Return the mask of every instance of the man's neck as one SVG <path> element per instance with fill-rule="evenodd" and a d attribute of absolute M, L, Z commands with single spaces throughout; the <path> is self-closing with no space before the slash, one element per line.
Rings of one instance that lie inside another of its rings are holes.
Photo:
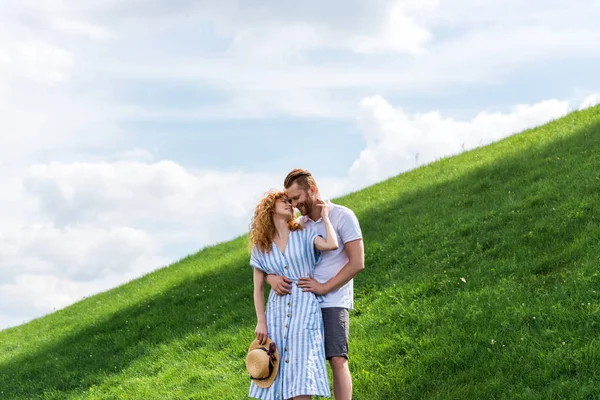
<path fill-rule="evenodd" d="M 309 218 L 313 221 L 318 221 L 321 217 L 321 207 L 320 207 L 316 205 L 314 203 L 311 211 L 308 215 Z M 319 197 L 318 197 L 319 199 L 321 198 Z"/>

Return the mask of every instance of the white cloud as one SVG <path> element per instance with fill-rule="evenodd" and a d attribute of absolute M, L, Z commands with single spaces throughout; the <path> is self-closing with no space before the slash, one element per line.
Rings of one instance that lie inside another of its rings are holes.
<path fill-rule="evenodd" d="M 60 279 L 50 274 L 44 275 L 20 274 L 13 283 L 0 285 L 0 298 L 2 301 L 3 311 L 7 313 L 18 310 L 19 312 L 36 310 L 37 311 L 48 311 L 50 304 L 58 309 L 63 307 L 82 297 L 84 293 L 79 291 L 77 287 L 68 281 Z"/>
<path fill-rule="evenodd" d="M 86 281 L 129 270 L 140 264 L 139 258 L 146 259 L 156 256 L 161 250 L 160 243 L 146 232 L 126 226 L 119 226 L 116 222 L 109 228 L 81 227 L 71 227 L 57 228 L 51 224 L 28 226 L 0 239 L 3 248 L 1 265 L 3 270 L 18 273 L 30 272 L 35 273 L 50 273 L 58 277 L 64 277 L 79 281 Z M 149 265 L 147 271 L 158 266 Z"/>
<path fill-rule="evenodd" d="M 407 13 L 422 9 L 414 3 L 407 7 L 404 1 L 368 2 L 371 11 L 361 15 L 356 14 L 363 10 L 367 2 L 355 1 L 354 4 L 343 5 L 347 19 L 340 18 L 325 20 L 305 19 L 303 9 L 296 15 L 287 10 L 280 20 L 262 21 L 260 17 L 254 20 L 243 19 L 226 30 L 235 32 L 231 50 L 254 60 L 267 57 L 269 59 L 285 56 L 296 59 L 301 58 L 299 53 L 323 48 L 349 50 L 353 52 L 366 54 L 379 53 L 391 53 L 408 54 L 425 52 L 423 47 L 431 38 L 431 33 Z M 355 24 L 351 18 L 360 18 L 363 24 Z M 426 8 L 436 8 L 429 4 Z"/>
<path fill-rule="evenodd" d="M 67 50 L 63 48 L 39 41 L 26 41 L 22 42 L 14 42 L 6 43 L 0 49 L 0 72 L 5 75 L 10 75 L 33 81 L 33 82 L 42 84 L 53 85 L 64 81 L 68 79 L 74 64 L 73 54 Z"/>
<path fill-rule="evenodd" d="M 406 15 L 405 8 L 403 2 L 398 2 L 390 6 L 381 32 L 372 36 L 354 38 L 350 43 L 350 47 L 355 51 L 359 53 L 421 53 L 425 51 L 424 46 L 432 37 L 431 33 L 423 27 L 418 25 L 412 17 Z"/>
<path fill-rule="evenodd" d="M 505 3 L 488 1 L 476 7 L 466 2 L 368 2 L 355 1 L 343 3 L 329 3 L 325 8 L 321 3 L 303 2 L 301 7 L 274 2 L 258 7 L 253 3 L 229 3 L 218 10 L 199 7 L 190 11 L 186 20 L 165 18 L 160 34 L 168 33 L 172 25 L 197 27 L 199 21 L 209 20 L 222 27 L 220 32 L 228 52 L 204 54 L 195 47 L 169 58 L 160 53 L 161 61 L 144 59 L 144 66 L 126 57 L 122 62 L 114 63 L 99 60 L 101 68 L 109 69 L 112 74 L 151 80 L 180 80 L 220 87 L 233 97 L 271 98 L 274 91 L 304 91 L 304 99 L 308 90 L 343 90 L 351 88 L 370 92 L 395 88 L 418 93 L 425 89 L 433 91 L 467 83 L 494 84 L 527 66 L 558 58 L 582 59 L 596 58 L 596 44 L 590 38 L 599 36 L 598 25 L 588 18 L 599 7 L 587 1 L 566 3 L 512 2 L 508 8 Z M 230 115 L 234 115 L 241 103 L 228 103 Z M 322 54 L 329 49 L 345 55 L 340 58 Z M 294 111 L 292 94 L 286 104 L 288 114 Z M 436 34 L 436 29 L 449 30 L 451 35 Z M 351 56 L 351 51 L 370 55 Z M 276 112 L 265 99 L 269 112 Z M 345 10 L 342 16 L 335 4 Z"/>
<path fill-rule="evenodd" d="M 584 100 L 579 107 L 579 110 L 583 110 L 594 106 L 600 104 L 600 93 L 595 93 L 587 96 Z"/>
<path fill-rule="evenodd" d="M 96 40 L 106 40 L 111 38 L 112 34 L 104 27 L 92 24 L 77 20 L 68 19 L 63 16 L 52 18 L 50 18 L 49 23 L 50 26 L 57 31 L 74 35 L 79 35 Z"/>
<path fill-rule="evenodd" d="M 185 82 L 190 87 L 208 87 L 217 91 L 219 100 L 205 105 L 173 108 L 169 103 L 143 107 L 130 99 L 101 98 L 94 107 L 101 113 L 117 105 L 119 117 L 156 119 L 257 118 L 288 116 L 347 118 L 356 112 L 356 101 L 370 93 L 394 90 L 410 93 L 437 92 L 468 84 L 496 84 L 533 64 L 553 60 L 597 58 L 596 44 L 600 31 L 592 16 L 600 11 L 597 3 L 588 1 L 556 2 L 472 2 L 456 0 L 446 2 L 405 0 L 376 2 L 361 0 L 328 3 L 309 1 L 296 4 L 274 1 L 223 1 L 218 3 L 186 1 L 179 2 L 155 1 L 140 8 L 135 0 L 118 2 L 87 1 L 78 3 L 29 1 L 12 4 L 10 12 L 0 22 L 9 27 L 4 36 L 35 44 L 40 48 L 33 59 L 48 60 L 48 68 L 40 68 L 46 61 L 27 61 L 34 66 L 24 68 L 14 67 L 14 74 L 25 74 L 34 80 L 52 83 L 70 81 L 75 93 L 105 93 L 114 87 L 132 90 L 142 86 Z"/>
<path fill-rule="evenodd" d="M 258 184 L 268 182 L 272 178 L 268 175 L 250 174 L 238 172 L 200 171 L 193 172 L 172 161 L 160 161 L 155 163 L 125 162 L 109 163 L 54 163 L 33 166 L 29 176 L 24 183 L 28 193 L 36 197 L 40 202 L 41 209 L 53 220 L 62 224 L 83 223 L 97 223 L 104 217 L 120 220 L 131 221 L 150 219 L 167 222 L 173 220 L 183 223 L 187 221 L 194 225 L 198 222 L 188 220 L 192 216 L 202 214 L 208 218 L 219 214 L 216 210 L 228 215 L 237 215 L 248 207 L 247 200 L 235 195 L 239 191 L 247 193 L 248 189 L 264 187 Z M 113 216 L 112 212 L 120 215 Z"/>
<path fill-rule="evenodd" d="M 117 132 L 114 116 L 119 112 L 111 105 L 109 91 L 100 85 L 87 85 L 84 90 L 79 78 L 81 71 L 80 44 L 71 42 L 48 26 L 48 16 L 42 12 L 50 3 L 31 4 L 18 2 L 4 5 L 0 19 L 0 163 L 13 167 L 26 165 L 30 162 L 51 155 L 61 155 L 78 151 L 83 146 L 89 150 L 101 147 Z"/>
<path fill-rule="evenodd" d="M 120 153 L 116 155 L 115 159 L 121 161 L 130 161 L 149 162 L 153 162 L 155 158 L 152 152 L 146 149 L 140 148 L 136 148 Z"/>
<path fill-rule="evenodd" d="M 281 116 L 347 118 L 355 113 L 357 101 L 370 93 L 398 90 L 405 94 L 429 92 L 434 93 L 469 84 L 496 84 L 530 65 L 551 60 L 597 58 L 596 41 L 589 39 L 600 36 L 598 26 L 590 15 L 597 15 L 598 5 L 590 1 L 556 2 L 485 2 L 476 4 L 461 0 L 447 2 L 406 0 L 373 2 L 365 0 L 323 3 L 310 1 L 294 4 L 275 1 L 224 1 L 219 3 L 184 1 L 174 4 L 164 1 L 155 1 L 140 8 L 135 0 L 119 2 L 22 2 L 11 5 L 12 13 L 1 19 L 3 36 L 40 48 L 18 63 L 11 62 L 13 74 L 54 85 L 69 82 L 73 93 L 101 94 L 93 106 L 99 113 L 116 111 L 118 118 L 143 119 L 269 118 Z M 219 102 L 175 108 L 167 102 L 153 106 L 143 106 L 130 99 L 110 98 L 112 88 L 132 89 L 176 82 L 217 91 Z"/>
<path fill-rule="evenodd" d="M 444 117 L 438 111 L 410 114 L 399 108 L 395 108 L 380 96 L 373 96 L 364 99 L 361 104 L 362 114 L 360 122 L 366 143 L 366 147 L 349 170 L 350 179 L 354 186 L 363 187 L 423 164 L 495 141 L 528 128 L 536 126 L 565 115 L 570 109 L 568 101 L 548 100 L 531 105 L 518 105 L 508 113 L 481 112 L 469 121 L 458 121 L 452 118 Z"/>

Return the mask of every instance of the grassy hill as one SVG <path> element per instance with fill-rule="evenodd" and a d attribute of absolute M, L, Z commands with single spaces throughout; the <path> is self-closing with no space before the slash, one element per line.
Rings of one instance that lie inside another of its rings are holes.
<path fill-rule="evenodd" d="M 356 399 L 477 399 L 600 398 L 600 223 L 600 107 L 591 108 L 494 144 L 437 162 L 336 200 L 354 209 L 361 222 L 366 246 L 366 269 L 355 280 L 356 309 L 351 316 L 351 361 Z M 243 361 L 256 324 L 252 302 L 252 281 L 245 236 L 204 250 L 137 280 L 21 326 L 0 332 L 0 398 L 91 399 L 245 399 L 249 383 Z"/>

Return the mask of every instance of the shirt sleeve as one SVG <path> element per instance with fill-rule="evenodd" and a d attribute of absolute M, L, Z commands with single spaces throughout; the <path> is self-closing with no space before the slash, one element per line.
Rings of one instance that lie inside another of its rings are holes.
<path fill-rule="evenodd" d="M 306 236 L 307 252 L 309 256 L 309 261 L 312 267 L 319 262 L 321 255 L 321 251 L 317 250 L 314 243 L 316 238 L 320 235 L 318 235 L 315 229 L 311 228 L 306 228 Z"/>
<path fill-rule="evenodd" d="M 266 271 L 262 262 L 263 258 L 262 258 L 261 254 L 256 245 L 254 245 L 252 249 L 250 260 L 250 264 L 252 268 L 256 268 L 264 272 L 266 272 Z"/>
<path fill-rule="evenodd" d="M 345 209 L 343 213 L 340 218 L 337 231 L 338 234 L 344 244 L 358 239 L 362 239 L 362 234 L 359 222 L 353 211 L 349 209 Z"/>

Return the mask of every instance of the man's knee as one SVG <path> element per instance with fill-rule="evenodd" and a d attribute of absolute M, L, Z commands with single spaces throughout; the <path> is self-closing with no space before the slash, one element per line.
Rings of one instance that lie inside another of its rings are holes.
<path fill-rule="evenodd" d="M 341 369 L 347 367 L 348 361 L 345 357 L 339 356 L 330 358 L 330 364 L 332 369 Z"/>

